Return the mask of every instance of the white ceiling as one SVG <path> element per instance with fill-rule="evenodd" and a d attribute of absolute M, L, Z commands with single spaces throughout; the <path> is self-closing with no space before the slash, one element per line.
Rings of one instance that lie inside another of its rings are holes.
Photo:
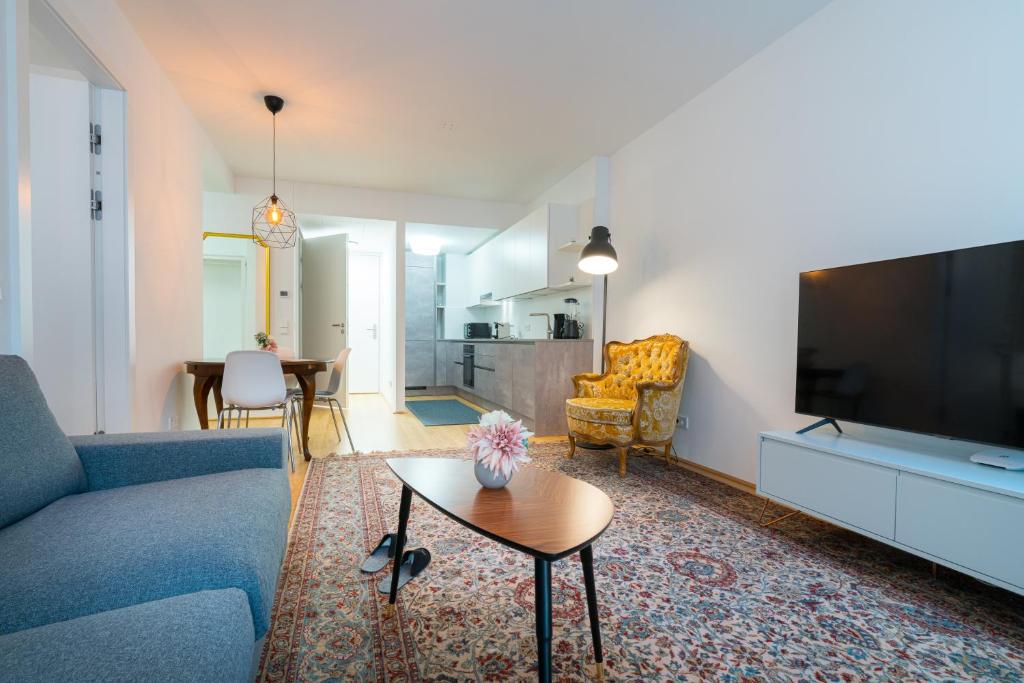
<path fill-rule="evenodd" d="M 236 173 L 264 178 L 270 175 L 270 116 L 262 105 L 262 94 L 277 93 L 288 101 L 278 120 L 278 175 L 287 179 L 472 198 L 526 202 L 593 155 L 612 153 L 822 7 L 828 0 L 381 0 L 367 2 L 250 0 L 117 0 Z"/>
<path fill-rule="evenodd" d="M 354 244 L 358 250 L 381 252 L 386 249 L 395 226 L 395 222 L 382 220 L 350 218 L 312 214 L 298 214 L 297 218 L 303 238 L 310 239 L 347 233 L 349 243 Z M 406 249 L 411 248 L 410 240 L 417 236 L 429 236 L 441 241 L 441 253 L 464 254 L 469 253 L 496 234 L 497 230 L 484 228 L 416 223 L 406 223 Z"/>

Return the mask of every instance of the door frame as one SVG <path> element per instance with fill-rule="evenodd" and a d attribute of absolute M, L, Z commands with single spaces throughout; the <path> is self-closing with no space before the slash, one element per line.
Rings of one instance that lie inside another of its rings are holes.
<path fill-rule="evenodd" d="M 8 256 L 0 275 L 5 275 L 0 310 L 5 333 L 0 340 L 0 351 L 20 355 L 30 363 L 49 361 L 35 357 L 35 329 L 33 320 L 30 115 L 29 75 L 31 68 L 29 42 L 32 27 L 39 30 L 89 82 L 92 90 L 90 100 L 93 123 L 100 123 L 103 133 L 103 154 L 92 160 L 104 193 L 101 231 L 93 224 L 93 276 L 94 364 L 96 400 L 95 431 L 131 431 L 133 422 L 135 347 L 133 232 L 129 210 L 130 190 L 127 174 L 126 90 L 78 37 L 47 0 L 13 0 L 0 5 L 0 43 L 4 52 L 0 82 L 5 100 L 0 117 L 5 144 L 0 146 L 0 201 L 3 217 L 0 240 L 6 243 Z M 83 131 L 83 144 L 88 144 L 87 131 Z"/>
<path fill-rule="evenodd" d="M 214 237 L 249 240 L 263 248 L 264 252 L 264 268 L 265 272 L 264 285 L 264 296 L 265 300 L 264 307 L 264 329 L 269 335 L 271 330 L 271 259 L 270 248 L 265 242 L 255 235 L 250 234 L 204 231 L 201 236 L 204 241 L 209 237 Z M 206 255 L 202 256 L 205 260 Z"/>
<path fill-rule="evenodd" d="M 241 310 L 243 321 L 243 328 L 239 348 L 244 348 L 246 331 L 244 330 L 245 310 L 248 303 L 246 299 L 248 279 L 247 274 L 247 259 L 243 256 L 218 255 L 212 254 L 204 254 L 202 258 L 204 269 L 204 286 L 205 288 L 205 266 L 207 262 L 218 262 L 239 264 L 241 300 L 239 306 Z M 203 303 L 205 317 L 205 307 L 206 301 L 204 288 L 204 298 Z"/>

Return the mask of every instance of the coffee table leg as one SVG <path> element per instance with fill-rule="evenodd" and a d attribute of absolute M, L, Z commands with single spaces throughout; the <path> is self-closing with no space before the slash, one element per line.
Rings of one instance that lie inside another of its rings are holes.
<path fill-rule="evenodd" d="M 551 644 L 552 634 L 551 563 L 535 557 L 535 587 L 536 629 L 538 660 L 538 680 L 542 683 L 549 683 L 552 679 L 552 655 Z"/>
<path fill-rule="evenodd" d="M 395 605 L 397 598 L 398 586 L 407 525 L 411 504 L 412 490 L 407 486 L 403 485 L 400 502 L 399 521 L 396 541 L 391 584 L 389 596 L 389 605 Z"/>
<path fill-rule="evenodd" d="M 603 680 L 603 653 L 600 632 L 600 627 L 593 564 L 593 555 L 592 546 L 587 546 L 579 551 L 583 569 L 586 594 L 596 666 L 597 677 Z"/>

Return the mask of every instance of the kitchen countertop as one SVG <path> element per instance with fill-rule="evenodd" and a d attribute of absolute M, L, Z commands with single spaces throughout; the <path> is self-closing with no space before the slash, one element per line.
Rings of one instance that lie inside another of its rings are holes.
<path fill-rule="evenodd" d="M 447 339 L 437 340 L 442 342 L 465 343 L 473 344 L 480 343 L 501 343 L 524 344 L 534 344 L 538 342 L 591 342 L 594 340 L 588 338 L 578 339 L 546 339 L 542 338 L 520 339 L 513 339 L 509 338 L 503 339 L 481 339 Z"/>

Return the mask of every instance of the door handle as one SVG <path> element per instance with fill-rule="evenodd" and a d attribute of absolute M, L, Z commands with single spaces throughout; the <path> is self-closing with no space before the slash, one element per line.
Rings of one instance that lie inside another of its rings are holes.
<path fill-rule="evenodd" d="M 345 326 L 344 323 L 332 323 L 331 326 L 337 328 L 339 328 L 339 330 L 343 335 L 345 330 Z"/>
<path fill-rule="evenodd" d="M 371 331 L 371 339 L 376 340 L 377 338 L 377 324 L 373 324 L 370 328 L 366 328 L 367 331 Z"/>

